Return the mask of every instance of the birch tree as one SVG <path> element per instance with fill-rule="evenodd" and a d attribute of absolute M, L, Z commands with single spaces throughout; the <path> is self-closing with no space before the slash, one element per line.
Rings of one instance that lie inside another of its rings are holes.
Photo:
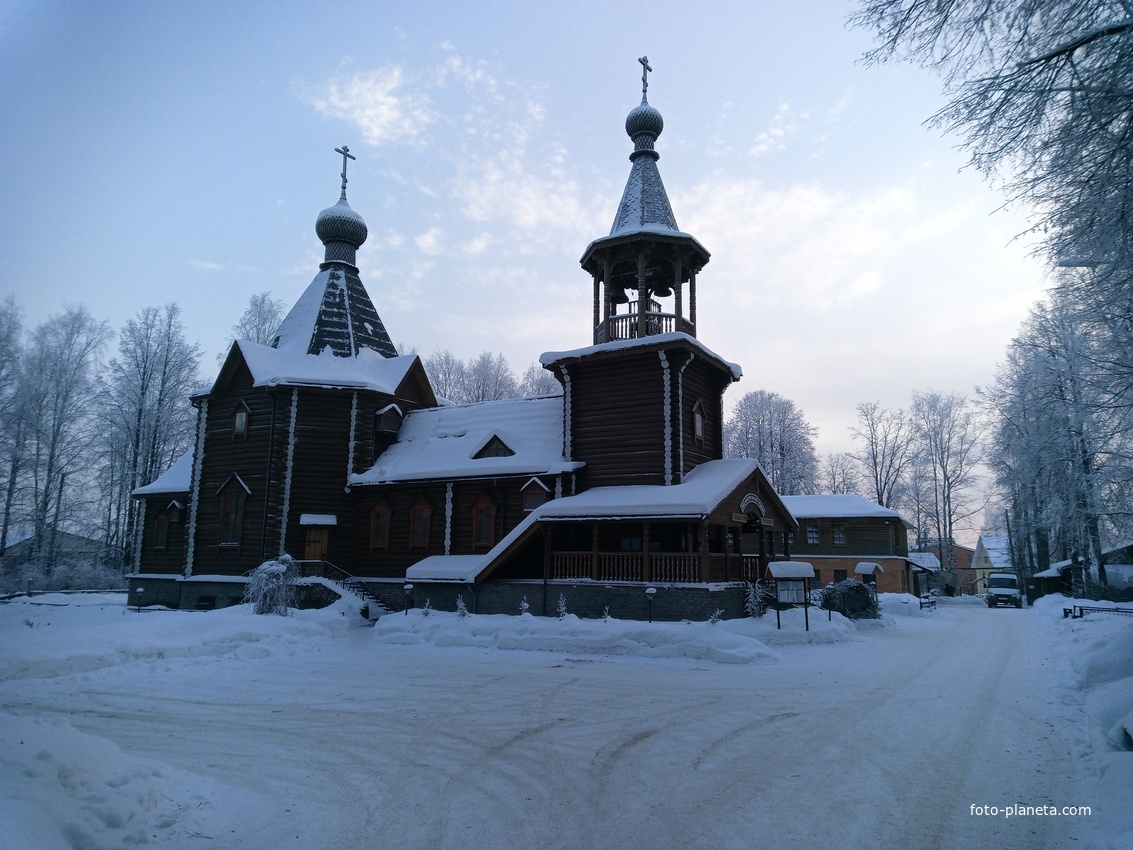
<path fill-rule="evenodd" d="M 29 429 L 26 444 L 26 467 L 29 519 L 35 537 L 34 560 L 49 575 L 55 555 L 55 531 L 88 513 L 95 493 L 91 481 L 92 449 L 96 436 L 97 378 L 102 352 L 112 333 L 106 323 L 96 321 L 84 307 L 73 307 L 44 321 L 32 334 L 25 356 L 26 393 Z"/>
<path fill-rule="evenodd" d="M 2 502 L 2 514 L 0 518 L 0 551 L 6 549 L 14 521 L 27 433 L 27 409 L 24 393 L 24 373 L 22 361 L 22 331 L 19 310 L 10 296 L 0 307 L 0 498 Z"/>
<path fill-rule="evenodd" d="M 910 451 L 913 435 L 913 427 L 903 410 L 883 410 L 877 402 L 857 404 L 858 424 L 851 428 L 851 434 L 862 446 L 855 456 L 863 469 L 874 498 L 879 505 L 888 508 L 894 508 L 897 493 L 910 461 Z"/>
<path fill-rule="evenodd" d="M 198 370 L 201 353 L 198 345 L 187 343 L 180 317 L 180 308 L 174 302 L 162 308 L 148 307 L 126 322 L 119 336 L 118 356 L 110 361 L 103 387 L 100 409 L 102 448 L 101 488 L 103 492 L 103 536 L 110 550 L 128 559 L 137 524 L 137 504 L 130 494 L 135 488 L 155 479 L 189 447 L 194 421 L 188 397 L 199 383 Z"/>

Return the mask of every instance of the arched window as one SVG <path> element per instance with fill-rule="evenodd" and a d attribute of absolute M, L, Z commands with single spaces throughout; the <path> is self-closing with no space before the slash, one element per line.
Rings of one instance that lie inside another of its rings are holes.
<path fill-rule="evenodd" d="M 242 401 L 238 401 L 233 411 L 232 418 L 232 431 L 233 439 L 242 439 L 246 437 L 248 431 L 250 415 L 250 411 L 247 405 Z"/>
<path fill-rule="evenodd" d="M 233 474 L 218 491 L 220 520 L 219 544 L 223 547 L 238 547 L 240 544 L 246 496 L 251 492 L 237 474 Z"/>
<path fill-rule="evenodd" d="M 431 519 L 431 507 L 426 501 L 420 500 L 413 507 L 410 512 L 410 548 L 427 548 L 429 544 Z"/>
<path fill-rule="evenodd" d="M 495 543 L 496 515 L 496 506 L 488 496 L 484 494 L 475 504 L 473 510 L 473 548 L 489 548 Z"/>
<path fill-rule="evenodd" d="M 381 501 L 373 507 L 370 514 L 370 550 L 388 550 L 389 540 L 391 509 L 387 502 Z"/>
<path fill-rule="evenodd" d="M 699 399 L 694 405 L 692 411 L 692 417 L 693 435 L 696 443 L 701 444 L 705 441 L 706 421 L 704 413 L 704 405 Z"/>

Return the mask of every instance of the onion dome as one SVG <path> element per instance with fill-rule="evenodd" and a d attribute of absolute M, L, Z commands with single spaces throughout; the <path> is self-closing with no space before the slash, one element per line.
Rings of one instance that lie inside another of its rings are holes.
<path fill-rule="evenodd" d="M 630 111 L 626 118 L 625 127 L 627 134 L 634 143 L 635 149 L 630 157 L 631 161 L 644 154 L 656 159 L 659 155 L 654 151 L 654 143 L 663 130 L 664 123 L 661 113 L 649 104 L 644 94 L 640 105 Z"/>
<path fill-rule="evenodd" d="M 322 211 L 317 218 L 315 228 L 316 234 L 325 246 L 325 262 L 342 262 L 355 266 L 356 251 L 365 241 L 368 235 L 368 230 L 363 218 L 348 205 L 344 190 L 342 196 L 335 205 Z"/>

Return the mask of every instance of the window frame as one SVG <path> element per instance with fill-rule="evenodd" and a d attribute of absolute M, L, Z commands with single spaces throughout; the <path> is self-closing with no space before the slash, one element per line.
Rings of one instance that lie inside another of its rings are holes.
<path fill-rule="evenodd" d="M 217 491 L 219 500 L 218 535 L 218 546 L 223 550 L 238 550 L 241 546 L 247 498 L 251 492 L 239 475 L 233 473 Z M 230 503 L 234 497 L 236 501 L 234 505 Z"/>
<path fill-rule="evenodd" d="M 389 547 L 392 510 L 389 504 L 383 500 L 375 504 L 370 512 L 370 551 L 388 551 Z M 383 531 L 380 535 L 376 533 L 379 528 Z M 379 519 L 383 521 L 381 527 L 378 523 Z"/>
<path fill-rule="evenodd" d="M 489 549 L 496 544 L 496 529 L 497 507 L 495 503 L 488 495 L 484 494 L 476 502 L 473 506 L 472 515 L 473 541 L 473 548 Z"/>
<path fill-rule="evenodd" d="M 428 549 L 431 536 L 431 529 L 432 507 L 423 498 L 414 504 L 409 513 L 409 545 L 411 549 Z"/>
<path fill-rule="evenodd" d="M 806 530 L 806 545 L 820 545 L 821 541 L 819 525 L 807 525 Z"/>
<path fill-rule="evenodd" d="M 250 426 L 250 409 L 246 403 L 242 400 L 238 400 L 233 409 L 231 417 L 232 437 L 233 441 L 246 439 Z"/>

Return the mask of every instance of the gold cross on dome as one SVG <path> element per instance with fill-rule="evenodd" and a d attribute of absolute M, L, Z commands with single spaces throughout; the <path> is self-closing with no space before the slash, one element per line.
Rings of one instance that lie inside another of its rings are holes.
<path fill-rule="evenodd" d="M 349 148 L 345 144 L 340 148 L 336 148 L 335 151 L 343 156 L 343 169 L 341 173 L 342 183 L 341 185 L 342 197 L 345 197 L 347 178 L 346 174 L 347 170 L 347 159 L 356 160 L 356 157 L 349 152 Z"/>
<path fill-rule="evenodd" d="M 637 60 L 643 67 L 642 77 L 643 87 L 643 99 L 645 99 L 648 85 L 647 73 L 653 70 L 649 64 L 648 56 L 643 56 Z"/>

